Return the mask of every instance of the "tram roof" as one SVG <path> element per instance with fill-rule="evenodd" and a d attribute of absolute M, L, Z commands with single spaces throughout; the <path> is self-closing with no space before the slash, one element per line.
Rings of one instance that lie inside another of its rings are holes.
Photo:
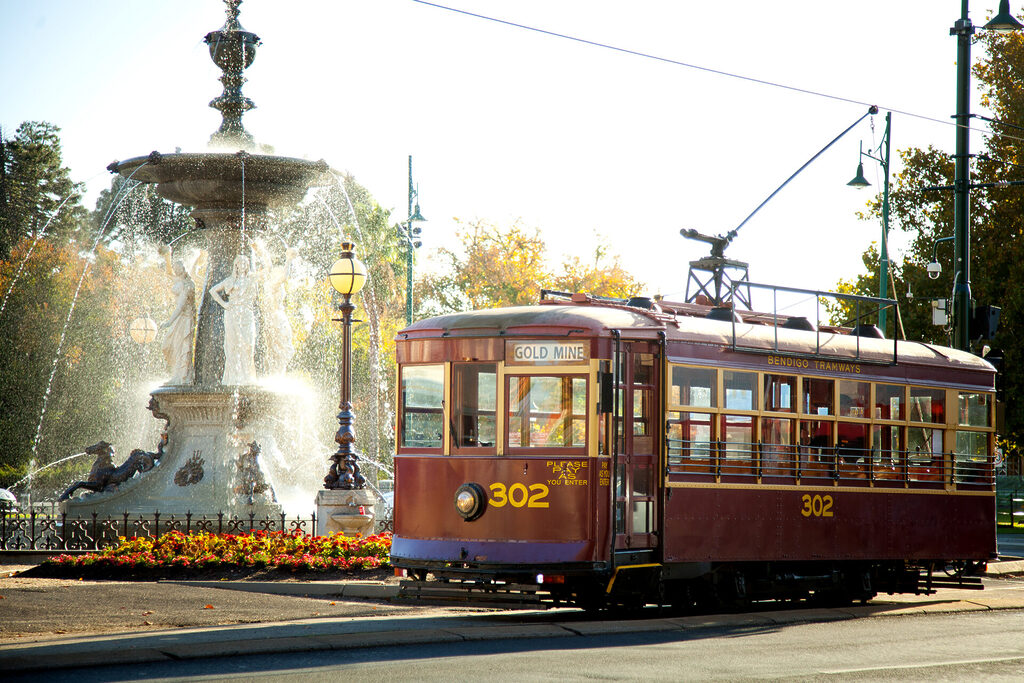
<path fill-rule="evenodd" d="M 763 322 L 728 322 L 701 317 L 698 311 L 670 313 L 623 305 L 588 301 L 587 303 L 545 304 L 487 309 L 432 317 L 414 323 L 398 333 L 401 338 L 408 339 L 471 337 L 564 336 L 575 330 L 578 335 L 608 337 L 616 330 L 626 339 L 657 339 L 663 332 L 667 340 L 733 348 L 735 331 L 735 350 L 740 351 L 768 352 L 870 362 L 887 363 L 892 361 L 894 347 L 899 364 L 908 363 L 994 372 L 994 368 L 985 360 L 968 352 L 922 342 L 874 338 L 854 335 L 844 328 L 823 328 L 817 332 L 786 328 Z"/>

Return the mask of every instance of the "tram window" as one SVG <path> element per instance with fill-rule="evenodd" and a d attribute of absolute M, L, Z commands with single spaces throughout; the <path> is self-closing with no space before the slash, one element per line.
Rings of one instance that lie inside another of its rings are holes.
<path fill-rule="evenodd" d="M 496 372 L 496 364 L 465 364 L 459 363 L 453 365 L 452 379 L 453 385 L 453 424 L 456 431 L 454 448 L 494 448 L 496 439 L 496 417 L 495 412 L 497 395 Z"/>
<path fill-rule="evenodd" d="M 894 420 L 904 420 L 905 388 L 897 385 L 875 384 L 875 391 L 874 414 L 875 419 Z"/>
<path fill-rule="evenodd" d="M 898 475 L 897 471 L 900 465 L 901 451 L 901 428 L 894 426 L 876 426 L 872 427 L 872 441 L 871 445 L 872 459 L 876 467 L 875 473 L 878 478 L 895 478 L 887 475 Z"/>
<path fill-rule="evenodd" d="M 807 414 L 818 415 L 834 415 L 833 409 L 834 401 L 833 396 L 834 380 L 804 378 L 802 385 L 802 392 L 803 398 L 802 402 L 803 412 Z"/>
<path fill-rule="evenodd" d="M 668 450 L 669 466 L 693 463 L 693 466 L 684 468 L 685 471 L 694 471 L 709 472 L 711 465 L 712 415 L 707 413 L 674 413 L 674 418 L 669 422 L 668 437 Z"/>
<path fill-rule="evenodd" d="M 651 400 L 653 392 L 649 390 L 639 389 L 633 389 L 633 432 L 634 436 L 650 435 L 650 418 L 652 414 L 651 404 Z"/>
<path fill-rule="evenodd" d="M 914 481 L 943 481 L 942 473 L 943 459 L 942 455 L 943 439 L 943 430 L 924 427 L 909 427 L 908 432 L 907 446 L 908 454 L 908 478 Z"/>
<path fill-rule="evenodd" d="M 762 442 L 762 471 L 765 476 L 781 476 L 792 475 L 795 457 L 794 440 L 795 421 L 791 419 L 777 418 L 763 418 L 761 422 Z"/>
<path fill-rule="evenodd" d="M 823 478 L 830 477 L 834 459 L 833 455 L 832 438 L 834 425 L 831 421 L 815 420 L 800 420 L 800 459 L 799 464 L 800 476 L 804 478 Z"/>
<path fill-rule="evenodd" d="M 647 500 L 633 501 L 632 520 L 632 534 L 645 534 L 652 532 L 651 515 L 653 506 L 651 501 Z"/>
<path fill-rule="evenodd" d="M 839 380 L 840 417 L 864 418 L 869 416 L 868 409 L 870 398 L 870 383 L 850 380 Z"/>
<path fill-rule="evenodd" d="M 870 424 L 863 423 L 845 422 L 840 421 L 837 426 L 837 454 L 839 458 L 841 476 L 867 476 L 867 461 L 869 453 L 868 442 Z"/>
<path fill-rule="evenodd" d="M 722 465 L 722 474 L 750 474 L 754 472 L 754 418 L 750 416 L 728 415 L 721 415 L 722 440 L 725 444 L 723 456 L 725 461 Z"/>
<path fill-rule="evenodd" d="M 988 432 L 980 432 L 958 431 L 956 435 L 955 465 L 956 481 L 962 483 L 986 483 L 987 478 L 988 448 Z"/>
<path fill-rule="evenodd" d="M 586 379 L 581 377 L 532 375 L 528 376 L 509 376 L 508 381 L 508 447 L 513 448 L 584 448 L 586 436 Z"/>
<path fill-rule="evenodd" d="M 756 410 L 757 373 L 725 370 L 723 374 L 723 378 L 725 398 L 725 408 L 736 410 Z"/>
<path fill-rule="evenodd" d="M 654 488 L 653 483 L 653 468 L 649 462 L 638 462 L 634 463 L 632 474 L 632 496 L 646 497 L 651 496 Z"/>
<path fill-rule="evenodd" d="M 977 393 L 959 392 L 959 424 L 964 426 L 983 427 L 990 427 L 990 408 L 991 394 Z"/>
<path fill-rule="evenodd" d="M 941 389 L 935 389 L 919 387 L 910 387 L 909 418 L 911 422 L 919 422 L 941 424 L 945 424 L 945 391 Z"/>
<path fill-rule="evenodd" d="M 673 366 L 671 395 L 672 401 L 676 405 L 707 408 L 716 406 L 717 371 L 713 369 Z"/>
<path fill-rule="evenodd" d="M 401 393 L 402 415 L 400 444 L 405 447 L 430 448 L 442 448 L 443 420 L 444 373 L 444 365 L 415 365 L 403 366 L 401 370 Z"/>
<path fill-rule="evenodd" d="M 633 355 L 634 361 L 634 365 L 633 384 L 652 384 L 654 376 L 654 355 L 645 353 L 637 353 Z"/>
<path fill-rule="evenodd" d="M 796 394 L 796 376 L 764 374 L 764 410 L 778 412 L 795 412 L 796 408 L 795 400 Z"/>

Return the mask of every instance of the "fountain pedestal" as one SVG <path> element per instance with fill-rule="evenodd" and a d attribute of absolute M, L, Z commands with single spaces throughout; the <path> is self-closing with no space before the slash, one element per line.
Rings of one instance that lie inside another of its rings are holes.
<path fill-rule="evenodd" d="M 62 510 L 72 516 L 88 517 L 95 511 L 102 517 L 117 517 L 124 512 L 183 516 L 187 513 L 210 516 L 221 513 L 246 517 L 253 513 L 257 518 L 280 517 L 281 509 L 270 486 L 254 484 L 250 467 L 243 467 L 254 442 L 265 448 L 292 440 L 286 432 L 290 425 L 280 419 L 295 402 L 292 396 L 249 386 L 241 393 L 195 391 L 194 387 L 162 387 L 154 391 L 150 406 L 155 416 L 167 420 L 167 442 L 154 468 L 123 483 L 114 490 L 87 494 L 62 502 Z"/>
<path fill-rule="evenodd" d="M 370 490 L 362 489 L 352 490 L 320 489 L 316 497 L 317 521 L 317 535 L 324 535 L 341 532 L 348 537 L 359 535 L 365 537 L 372 535 L 374 526 L 374 516 L 373 507 L 377 500 Z"/>

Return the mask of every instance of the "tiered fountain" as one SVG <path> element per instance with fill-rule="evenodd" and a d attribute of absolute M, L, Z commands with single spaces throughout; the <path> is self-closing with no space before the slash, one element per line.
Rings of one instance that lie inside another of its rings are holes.
<path fill-rule="evenodd" d="M 212 59 L 222 71 L 223 93 L 209 104 L 222 113 L 222 126 L 211 136 L 209 153 L 156 153 L 111 164 L 110 170 L 133 180 L 154 184 L 160 196 L 190 207 L 209 257 L 205 283 L 201 285 L 198 310 L 188 308 L 193 284 L 179 267 L 176 293 L 186 309 L 176 333 L 181 337 L 174 352 L 171 381 L 153 392 L 149 407 L 155 417 L 166 421 L 165 434 L 156 453 L 133 452 L 131 468 L 122 467 L 122 482 L 85 482 L 84 488 L 94 492 L 67 496 L 61 508 L 70 515 L 118 516 L 123 513 L 199 514 L 280 515 L 281 508 L 260 464 L 260 453 L 292 441 L 287 431 L 295 426 L 287 417 L 296 400 L 290 395 L 258 385 L 253 355 L 264 357 L 264 350 L 254 348 L 265 335 L 253 334 L 255 297 L 250 249 L 272 210 L 295 206 L 312 186 L 330 183 L 327 163 L 259 154 L 253 138 L 242 125 L 242 114 L 256 105 L 242 94 L 243 72 L 252 62 L 261 39 L 241 27 L 238 20 L 240 0 L 226 0 L 226 25 L 204 37 Z"/>

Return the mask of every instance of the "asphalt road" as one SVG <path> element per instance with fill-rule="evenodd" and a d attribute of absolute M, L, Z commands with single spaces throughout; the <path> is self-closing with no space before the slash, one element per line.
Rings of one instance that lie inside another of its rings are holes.
<path fill-rule="evenodd" d="M 1024 610 L 1007 610 L 871 618 L 815 623 L 753 623 L 738 618 L 732 624 L 655 633 L 576 634 L 565 637 L 411 645 L 354 650 L 228 657 L 75 670 L 75 683 L 116 680 L 265 680 L 301 682 L 349 680 L 426 681 L 531 681 L 634 680 L 657 681 L 783 678 L 787 680 L 961 680 L 974 679 L 1018 681 L 1024 668 Z M 67 680 L 67 672 L 42 672 L 25 679 L 42 682 Z"/>

